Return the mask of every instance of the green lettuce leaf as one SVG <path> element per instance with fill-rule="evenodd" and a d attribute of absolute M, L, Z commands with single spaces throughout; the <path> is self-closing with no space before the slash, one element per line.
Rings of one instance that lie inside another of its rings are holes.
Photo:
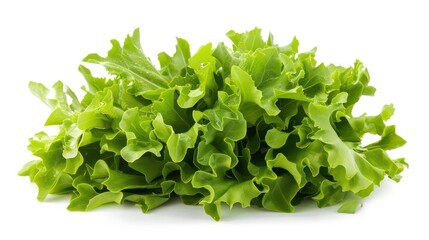
<path fill-rule="evenodd" d="M 112 47 L 108 54 L 108 56 L 103 58 L 97 54 L 91 54 L 84 58 L 83 61 L 91 63 L 101 64 L 103 66 L 112 74 L 120 76 L 131 82 L 137 94 L 141 94 L 146 91 L 161 88 L 168 88 L 168 78 L 161 74 L 154 66 L 146 55 L 144 54 L 140 44 L 140 36 L 139 31 L 137 28 L 132 35 L 127 37 L 122 48 L 117 40 L 111 40 Z"/>
<path fill-rule="evenodd" d="M 408 165 L 404 158 L 392 159 L 389 152 L 407 143 L 397 132 L 396 126 L 387 124 L 395 110 L 392 104 L 385 105 L 377 115 L 353 115 L 354 107 L 363 95 L 370 96 L 375 95 L 375 88 L 369 85 L 369 72 L 360 61 L 356 60 L 353 66 L 346 67 L 316 63 L 316 49 L 306 52 L 298 52 L 299 41 L 295 38 L 287 45 L 276 45 L 272 33 L 266 41 L 261 35 L 261 29 L 256 28 L 248 32 L 238 33 L 232 30 L 226 34 L 232 42 L 232 48 L 223 43 L 202 45 L 194 54 L 186 40 L 178 38 L 174 54 L 163 52 L 158 55 L 160 69 L 156 68 L 142 50 L 138 28 L 121 44 L 116 40 L 111 40 L 112 46 L 106 57 L 91 53 L 82 60 L 89 66 L 80 65 L 79 70 L 86 81 L 81 98 L 60 81 L 53 85 L 53 93 L 41 83 L 29 82 L 30 91 L 52 110 L 45 123 L 51 134 L 39 132 L 30 138 L 28 148 L 36 159 L 25 164 L 19 172 L 19 176 L 27 176 L 39 189 L 37 198 L 42 201 L 50 194 L 71 194 L 69 211 L 87 211 L 105 204 L 131 202 L 145 213 L 160 206 L 174 198 L 180 198 L 184 204 L 202 205 L 206 213 L 216 220 L 220 220 L 222 204 L 245 207 L 254 206 L 277 212 L 294 212 L 302 201 L 315 201 L 319 208 L 343 203 L 337 212 L 353 213 L 363 204 L 353 199 L 366 197 L 387 177 L 397 182 L 401 179 L 401 173 Z M 106 77 L 92 76 L 89 63 L 103 65 L 110 75 Z M 362 141 L 368 134 L 377 136 L 378 140 L 367 144 Z"/>

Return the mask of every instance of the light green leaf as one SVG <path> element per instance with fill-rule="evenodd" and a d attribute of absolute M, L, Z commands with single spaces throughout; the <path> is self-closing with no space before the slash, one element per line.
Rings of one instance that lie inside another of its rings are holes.
<path fill-rule="evenodd" d="M 269 130 L 268 130 L 266 135 L 265 138 L 266 143 L 272 148 L 279 148 L 283 146 L 286 142 L 289 135 L 289 133 L 283 132 L 274 128 Z"/>
<path fill-rule="evenodd" d="M 339 213 L 355 213 L 358 209 L 358 208 L 362 207 L 362 203 L 356 200 L 352 199 L 353 200 L 349 200 L 342 204 L 340 208 L 338 210 Z"/>
<path fill-rule="evenodd" d="M 69 158 L 66 159 L 66 165 L 63 172 L 71 174 L 76 174 L 80 166 L 84 163 L 84 159 L 81 153 L 79 151 L 78 153 L 75 157 Z"/>
<path fill-rule="evenodd" d="M 153 108 L 156 112 L 160 113 L 164 122 L 169 125 L 173 127 L 176 132 L 185 132 L 189 130 L 193 124 L 192 111 L 179 107 L 177 103 L 177 95 L 174 89 L 170 89 L 163 92 L 160 96 L 159 100 L 153 103 Z"/>
<path fill-rule="evenodd" d="M 274 156 L 273 150 L 271 149 L 267 152 L 266 157 L 266 159 L 268 168 L 272 170 L 274 168 L 280 168 L 286 170 L 289 174 L 293 176 L 294 179 L 300 188 L 304 186 L 306 182 L 305 178 L 306 174 L 304 173 L 303 166 L 294 162 L 288 160 L 282 153 L 278 153 L 278 154 Z"/>
<path fill-rule="evenodd" d="M 112 46 L 107 57 L 103 58 L 97 54 L 90 54 L 83 59 L 83 61 L 91 63 L 101 64 L 112 74 L 123 77 L 131 81 L 133 85 L 141 91 L 141 94 L 148 90 L 168 87 L 168 81 L 166 77 L 160 74 L 143 52 L 140 43 L 140 36 L 139 29 L 136 29 L 133 34 L 125 39 L 123 47 L 121 47 L 119 42 L 115 40 L 111 40 Z"/>
<path fill-rule="evenodd" d="M 256 49 L 265 47 L 265 43 L 262 38 L 261 35 L 261 29 L 256 28 L 251 31 L 243 33 L 238 33 L 232 30 L 227 33 L 227 35 L 231 40 L 234 44 L 233 47 L 234 51 L 244 51 L 242 52 L 252 51 L 256 50 Z"/>
<path fill-rule="evenodd" d="M 272 79 L 277 77 L 280 75 L 282 68 L 282 64 L 279 58 L 279 53 L 277 47 L 266 47 L 268 48 L 257 49 L 253 54 L 249 54 L 244 61 L 244 63 L 240 66 L 249 73 L 254 81 L 254 85 L 258 86 L 262 84 L 266 81 L 273 81 Z"/>
<path fill-rule="evenodd" d="M 384 130 L 379 141 L 375 142 L 364 147 L 370 149 L 380 148 L 382 149 L 389 150 L 397 148 L 403 146 L 406 142 L 403 138 L 397 135 L 395 131 L 395 126 L 387 126 Z"/>
<path fill-rule="evenodd" d="M 128 201 L 136 203 L 136 206 L 141 208 L 143 213 L 147 213 L 149 211 L 162 205 L 168 201 L 169 200 L 169 196 L 160 196 L 155 194 L 141 195 L 137 194 L 133 194 L 128 196 L 124 198 L 127 202 Z"/>
<path fill-rule="evenodd" d="M 241 101 L 240 110 L 243 114 L 248 122 L 254 124 L 262 115 L 265 111 L 269 115 L 277 115 L 280 111 L 272 102 L 266 101 L 262 101 L 262 92 L 256 88 L 255 84 L 250 75 L 240 68 L 234 65 L 231 70 L 231 86 L 235 87 L 237 92 L 241 97 Z"/>
<path fill-rule="evenodd" d="M 188 149 L 196 147 L 195 146 L 195 144 L 197 140 L 199 127 L 198 124 L 196 124 L 186 132 L 184 133 L 173 134 L 168 138 L 167 143 L 167 148 L 169 149 L 169 153 L 171 158 L 173 162 L 179 162 L 183 160 L 184 160 L 186 154 Z"/>
<path fill-rule="evenodd" d="M 77 186 L 77 192 L 70 202 L 69 207 L 68 205 L 68 210 L 73 211 L 88 211 L 95 208 L 108 203 L 113 203 L 120 204 L 123 198 L 123 194 L 119 192 L 118 193 L 106 192 L 99 193 L 94 190 L 91 185 L 82 183 Z"/>
<path fill-rule="evenodd" d="M 216 59 L 212 55 L 212 44 L 210 43 L 203 46 L 198 50 L 196 54 L 192 56 L 189 60 L 189 65 L 195 72 L 198 77 L 199 81 L 199 85 L 198 89 L 193 90 L 187 95 L 197 99 L 203 98 L 205 103 L 209 106 L 212 106 L 214 103 L 214 99 L 216 96 L 216 92 L 218 89 L 218 87 L 214 77 L 214 74 L 216 70 Z M 191 106 L 181 106 L 185 108 L 193 106 Z"/>
<path fill-rule="evenodd" d="M 158 59 L 160 63 L 162 69 L 161 70 L 164 74 L 169 76 L 172 79 L 177 76 L 182 74 L 180 72 L 188 66 L 188 60 L 190 57 L 190 48 L 188 42 L 185 40 L 180 38 L 176 38 L 177 42 L 176 49 L 176 51 L 172 58 L 167 54 L 164 52 L 158 54 Z"/>
<path fill-rule="evenodd" d="M 254 181 L 250 180 L 243 182 L 238 182 L 231 180 L 226 179 L 201 171 L 197 171 L 194 175 L 192 181 L 192 185 L 196 188 L 205 188 L 211 193 L 200 202 L 204 204 L 204 208 L 207 214 L 217 221 L 220 219 L 220 203 L 223 202 L 227 203 L 231 208 L 235 203 L 239 203 L 243 208 L 250 206 L 251 200 L 257 197 L 260 193 L 260 192 L 253 182 Z"/>
<path fill-rule="evenodd" d="M 127 145 L 121 151 L 121 155 L 126 161 L 131 162 L 135 161 L 146 153 L 150 152 L 160 157 L 160 152 L 163 147 L 161 143 L 156 140 L 153 131 L 150 120 L 143 120 L 139 118 L 139 112 L 138 108 L 134 108 L 128 110 L 124 113 L 121 121 L 119 124 L 120 128 L 126 133 L 127 141 Z"/>
<path fill-rule="evenodd" d="M 343 192 L 341 187 L 336 183 L 325 179 L 321 183 L 319 189 L 320 187 L 320 192 L 315 196 L 313 198 L 317 203 L 318 207 L 324 207 L 334 205 L 339 203 L 342 202 L 346 195 L 347 194 Z"/>
<path fill-rule="evenodd" d="M 289 173 L 284 175 L 278 176 L 275 180 L 265 179 L 263 182 L 265 186 L 268 186 L 268 191 L 264 195 L 262 201 L 262 206 L 269 210 L 283 212 L 294 212 L 294 207 L 291 202 L 298 192 L 299 188 L 297 184 L 293 178 Z"/>
<path fill-rule="evenodd" d="M 148 184 L 143 176 L 139 175 L 129 174 L 124 173 L 110 169 L 106 162 L 102 160 L 96 161 L 96 163 L 91 174 L 91 179 L 99 182 L 106 186 L 109 191 L 114 193 L 119 192 L 126 189 L 148 189 L 159 188 L 160 186 L 153 184 Z"/>
<path fill-rule="evenodd" d="M 146 181 L 149 183 L 151 182 L 158 177 L 162 175 L 162 171 L 164 167 L 164 162 L 154 156 L 142 156 L 141 158 L 133 162 L 128 164 L 131 168 L 141 173 L 145 176 Z"/>

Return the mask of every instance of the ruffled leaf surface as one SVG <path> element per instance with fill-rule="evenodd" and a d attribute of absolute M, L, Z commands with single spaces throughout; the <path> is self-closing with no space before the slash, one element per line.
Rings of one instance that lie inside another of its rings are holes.
<path fill-rule="evenodd" d="M 83 62 L 103 65 L 110 74 L 109 78 L 94 77 L 86 66 L 78 66 L 86 82 L 82 99 L 60 81 L 53 86 L 53 94 L 41 83 L 29 82 L 30 91 L 52 109 L 52 113 L 47 118 L 45 125 L 58 127 L 53 136 L 41 131 L 31 138 L 28 148 L 37 159 L 26 163 L 18 174 L 30 178 L 39 188 L 38 199 L 42 201 L 50 194 L 71 194 L 69 209 L 75 211 L 87 211 L 105 204 L 132 202 L 145 213 L 177 197 L 187 204 L 201 204 L 206 213 L 216 220 L 221 218 L 221 204 L 260 207 L 271 211 L 292 212 L 302 200 L 314 200 L 319 208 L 344 202 L 338 211 L 353 214 L 362 204 L 352 198 L 368 196 L 387 177 L 399 182 L 401 172 L 408 166 L 403 158 L 392 159 L 388 152 L 407 143 L 396 132 L 395 126 L 386 124 L 394 112 L 393 105 L 385 105 L 377 116 L 353 116 L 353 108 L 362 95 L 374 95 L 376 89 L 369 85 L 369 73 L 360 61 L 349 67 L 320 64 L 315 61 L 315 49 L 301 54 L 298 50 L 299 42 L 294 38 L 289 44 L 282 46 L 274 43 L 271 34 L 265 42 L 259 28 L 249 32 L 239 33 L 232 31 L 227 33 L 233 44 L 231 49 L 222 42 L 215 47 L 209 42 L 192 55 L 187 40 L 177 38 L 176 52 L 171 55 L 163 52 L 158 55 L 160 69 L 156 68 L 142 50 L 138 29 L 126 38 L 123 45 L 114 39 L 106 58 L 96 54 L 87 55 Z M 379 135 L 379 140 L 363 146 L 362 140 L 366 134 Z"/>

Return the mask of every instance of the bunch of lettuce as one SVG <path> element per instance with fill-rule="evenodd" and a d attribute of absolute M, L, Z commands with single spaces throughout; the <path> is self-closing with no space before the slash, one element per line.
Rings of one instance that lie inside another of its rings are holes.
<path fill-rule="evenodd" d="M 395 133 L 395 126 L 388 126 L 384 123 L 393 115 L 393 105 L 385 105 L 380 114 L 373 116 L 352 116 L 353 108 L 362 95 L 374 95 L 375 89 L 368 85 L 370 75 L 359 60 L 351 67 L 317 64 L 314 51 L 298 53 L 299 42 L 295 39 L 285 47 L 274 44 L 272 34 L 264 42 L 258 29 L 243 33 L 231 31 L 227 33 L 233 44 L 232 49 L 221 43 L 214 47 L 209 42 L 192 55 L 187 41 L 177 38 L 176 52 L 171 56 L 163 52 L 158 55 L 160 70 L 156 68 L 141 49 L 138 28 L 122 45 L 116 40 L 111 40 L 112 46 L 106 58 L 92 53 L 82 61 L 104 66 L 110 75 L 109 79 L 94 77 L 84 65 L 78 67 L 86 80 L 85 95 L 81 100 L 60 81 L 54 85 L 55 97 L 50 97 L 49 91 L 43 84 L 30 82 L 30 90 L 53 110 L 45 124 L 59 126 L 55 136 L 40 132 L 30 139 L 29 149 L 39 159 L 26 164 L 19 174 L 30 178 L 39 188 L 38 199 L 43 200 L 50 194 L 72 194 L 68 210 L 86 211 L 104 204 L 132 202 L 146 212 L 178 197 L 186 204 L 202 204 L 207 214 L 216 220 L 220 219 L 220 204 L 225 203 L 232 207 L 236 202 L 243 207 L 256 206 L 278 212 L 294 212 L 294 206 L 305 200 L 314 200 L 320 208 L 344 202 L 339 212 L 353 212 L 360 204 L 356 197 L 367 197 L 386 175 L 399 182 L 401 172 L 407 165 L 403 158 L 392 160 L 386 152 L 404 145 L 405 141 Z M 365 146 L 360 142 L 365 134 L 380 135 L 379 140 Z"/>

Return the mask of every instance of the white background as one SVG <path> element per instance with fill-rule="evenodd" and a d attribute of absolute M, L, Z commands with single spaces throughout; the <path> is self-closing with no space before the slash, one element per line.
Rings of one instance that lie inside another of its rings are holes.
<path fill-rule="evenodd" d="M 1 1 L 0 6 L 0 170 L 0 239 L 116 239 L 213 238 L 268 239 L 272 237 L 284 239 L 412 239 L 428 239 L 428 136 L 429 55 L 428 46 L 429 8 L 421 1 L 268 1 L 183 1 L 90 1 L 19 1 Z M 301 41 L 301 51 L 310 50 L 313 46 L 318 46 L 317 61 L 350 66 L 358 58 L 369 68 L 372 83 L 378 90 L 375 98 L 362 100 L 357 110 L 375 114 L 386 103 L 394 103 L 397 111 L 389 123 L 396 124 L 398 133 L 408 140 L 408 144 L 392 155 L 405 156 L 411 167 L 404 172 L 402 181 L 397 184 L 387 179 L 369 198 L 363 200 L 364 207 L 354 215 L 336 213 L 337 207 L 321 209 L 309 204 L 297 208 L 296 214 L 276 213 L 255 209 L 223 209 L 221 222 L 216 222 L 206 215 L 201 206 L 186 206 L 178 202 L 169 204 L 144 215 L 137 208 L 130 206 L 108 206 L 86 213 L 67 212 L 68 198 L 52 197 L 42 204 L 36 200 L 36 187 L 25 178 L 18 177 L 17 173 L 21 166 L 32 158 L 26 149 L 27 139 L 42 128 L 43 123 L 49 113 L 48 109 L 29 92 L 27 85 L 29 80 L 42 82 L 49 86 L 60 79 L 77 91 L 84 81 L 77 70 L 82 58 L 93 51 L 105 55 L 110 46 L 109 40 L 114 38 L 121 41 L 138 26 L 141 30 L 143 49 L 155 62 L 158 51 L 173 53 L 176 36 L 188 39 L 194 51 L 204 43 L 226 41 L 225 33 L 231 29 L 238 31 L 251 30 L 256 26 L 262 28 L 265 34 L 271 31 L 279 45 L 289 43 L 294 35 Z"/>

